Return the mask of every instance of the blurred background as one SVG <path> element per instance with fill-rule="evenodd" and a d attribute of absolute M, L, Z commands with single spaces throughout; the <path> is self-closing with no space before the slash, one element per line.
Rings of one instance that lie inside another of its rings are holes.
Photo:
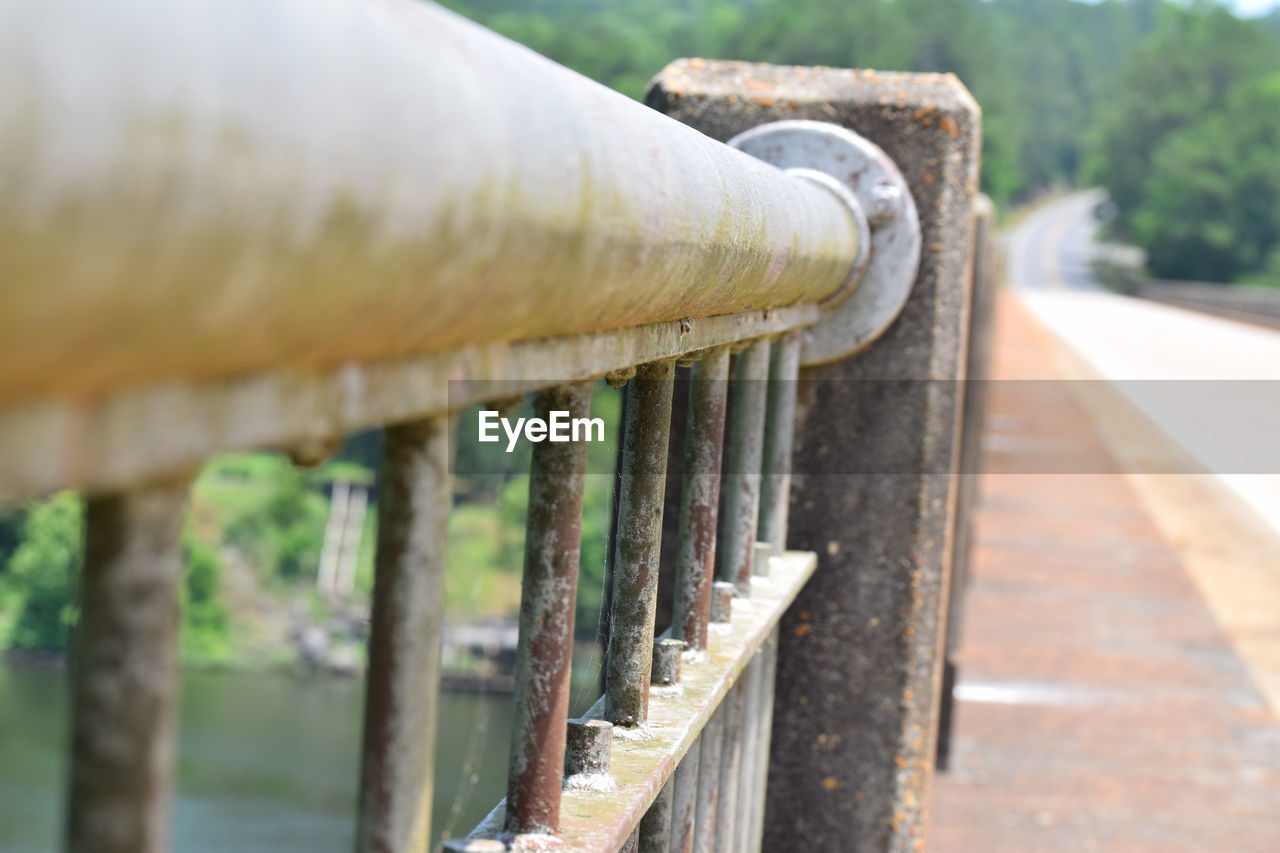
<path fill-rule="evenodd" d="M 984 114 L 983 190 L 994 199 L 1007 237 L 1008 283 L 1017 290 L 1136 294 L 1262 323 L 1280 310 L 1280 7 L 1268 1 L 1170 3 L 1159 0 L 655 0 L 476 0 L 443 4 L 633 98 L 642 98 L 648 79 L 674 58 L 695 56 L 794 64 L 956 73 L 975 95 Z M 333 459 L 318 468 L 300 469 L 279 453 L 240 453 L 214 459 L 195 482 L 184 535 L 187 563 L 182 605 L 183 717 L 175 845 L 181 851 L 349 850 L 356 777 L 364 637 L 372 575 L 380 434 L 352 435 Z M 440 831 L 463 834 L 502 796 L 514 618 L 519 599 L 528 456 L 463 442 L 458 452 L 498 456 L 458 467 L 492 473 L 456 478 L 448 547 L 446 671 L 435 812 Z M 81 504 L 69 493 L 0 510 L 0 851 L 39 851 L 55 847 L 66 702 L 62 659 L 75 618 L 75 580 L 80 559 Z M 612 480 L 599 474 L 588 482 L 577 624 L 580 636 L 575 701 L 580 709 L 594 697 Z M 1082 334 L 1062 304 L 1033 297 L 1002 309 L 997 378 L 1018 378 L 1018 364 L 1036 363 L 1022 337 L 1032 315 L 1058 318 L 1060 339 Z M 1243 346 L 1228 334 L 1221 348 L 1252 364 L 1271 357 L 1274 342 Z M 996 850 L 993 840 L 943 828 L 947 850 Z M 974 819 L 960 790 L 939 811 L 952 827 Z M 621 396 L 601 384 L 594 413 L 617 424 Z M 1152 321 L 1167 332 L 1147 353 L 1192 345 L 1194 330 L 1169 341 L 1170 324 Z M 978 769 L 964 777 L 965 718 L 961 715 L 959 784 L 982 785 Z M 993 681 L 964 685 L 980 703 Z M 1099 849 L 1183 849 L 1167 847 L 1103 843 Z M 616 448 L 600 443 L 591 450 L 607 465 Z M 1217 850 L 1280 849 L 1280 834 L 1272 847 L 1218 846 Z M 1133 378 L 1176 378 L 1139 368 Z M 1280 814 L 1275 798 L 1253 804 Z M 1094 353 L 1092 378 L 1109 353 Z"/>

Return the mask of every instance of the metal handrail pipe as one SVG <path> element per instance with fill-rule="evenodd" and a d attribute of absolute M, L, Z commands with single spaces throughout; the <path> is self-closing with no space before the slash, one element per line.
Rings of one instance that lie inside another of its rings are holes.
<path fill-rule="evenodd" d="M 159 5 L 145 0 L 0 0 L 0 370 L 0 404 L 49 398 L 103 399 L 124 388 L 249 376 L 275 368 L 368 364 L 501 342 L 538 340 L 821 301 L 842 292 L 860 247 L 853 216 L 837 194 L 730 148 L 439 7 L 414 0 L 177 0 Z"/>

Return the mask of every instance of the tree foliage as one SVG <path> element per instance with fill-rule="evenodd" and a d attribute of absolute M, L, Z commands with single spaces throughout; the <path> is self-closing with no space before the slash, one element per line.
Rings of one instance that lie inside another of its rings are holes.
<path fill-rule="evenodd" d="M 1002 203 L 1054 184 L 1075 180 L 1082 157 L 1082 137 L 1100 96 L 1113 81 L 1124 58 L 1154 23 L 1156 0 L 1088 4 L 1065 0 L 642 0 L 622 4 L 584 0 L 446 0 L 456 10 L 634 98 L 641 96 L 649 78 L 674 58 L 692 56 L 797 64 L 957 73 L 984 107 L 984 188 Z"/>
<path fill-rule="evenodd" d="M 80 502 L 70 493 L 62 493 L 33 507 L 25 516 L 21 543 L 10 558 L 7 571 L 8 581 L 17 595 L 17 616 L 9 641 L 9 648 L 43 653 L 66 649 L 68 630 L 75 620 L 75 582 L 82 559 L 82 511 Z"/>
<path fill-rule="evenodd" d="M 1257 22 L 1239 20 L 1219 6 L 1194 5 L 1190 8 L 1162 7 L 1157 31 L 1140 46 L 1108 101 L 1095 131 L 1088 175 L 1108 189 L 1117 209 L 1115 229 L 1147 250 L 1151 271 L 1160 277 L 1228 282 L 1263 271 L 1275 260 L 1280 231 L 1280 83 L 1280 35 Z"/>
<path fill-rule="evenodd" d="M 1279 117 L 1265 81 L 1280 61 L 1280 10 L 1257 22 L 1238 19 L 1222 6 L 1198 0 L 1189 7 L 1161 0 L 1104 0 L 1095 4 L 1063 0 L 638 0 L 621 4 L 592 0 L 448 0 L 457 10 L 635 98 L 651 76 L 674 57 L 696 56 L 811 65 L 956 72 L 984 109 L 983 188 L 1003 207 L 1046 188 L 1086 179 L 1106 186 L 1119 209 L 1117 230 L 1147 248 L 1153 270 L 1161 276 L 1229 281 L 1249 276 L 1280 281 L 1280 254 L 1276 250 L 1275 173 L 1268 159 Z"/>
<path fill-rule="evenodd" d="M 23 515 L 20 541 L 4 568 L 5 595 L 0 597 L 13 612 L 7 643 L 0 636 L 0 648 L 31 652 L 65 652 L 78 614 L 77 598 L 78 578 L 83 560 L 83 503 L 69 491 L 31 505 Z M 221 595 L 222 565 L 216 547 L 197 539 L 188 528 L 184 533 L 185 569 L 180 594 L 182 609 L 182 637 L 184 653 L 206 660 L 224 657 L 229 617 Z"/>

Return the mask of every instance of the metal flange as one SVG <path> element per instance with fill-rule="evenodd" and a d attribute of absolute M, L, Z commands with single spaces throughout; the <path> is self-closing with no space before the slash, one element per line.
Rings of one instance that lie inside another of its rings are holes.
<path fill-rule="evenodd" d="M 861 238 L 865 238 L 849 284 L 827 301 L 820 321 L 805 332 L 801 360 L 806 366 L 841 360 L 866 348 L 889 327 L 905 305 L 916 277 L 920 259 L 921 237 L 918 214 L 907 183 L 893 161 L 874 143 L 847 129 L 831 123 L 789 119 L 757 126 L 730 139 L 729 145 L 803 179 L 814 181 L 835 193 L 848 205 Z"/>

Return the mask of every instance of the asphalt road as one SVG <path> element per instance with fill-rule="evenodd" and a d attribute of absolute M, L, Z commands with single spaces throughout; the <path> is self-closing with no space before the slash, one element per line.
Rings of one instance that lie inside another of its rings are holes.
<path fill-rule="evenodd" d="M 1214 474 L 1280 534 L 1280 396 L 1280 332 L 1151 302 L 1105 292 L 1091 276 L 1091 260 L 1098 252 L 1093 208 L 1105 197 L 1099 189 L 1070 194 L 1038 209 L 1006 235 L 1007 281 L 1035 318 L 1081 359 L 1098 378 L 1109 380 L 1132 405 L 1191 458 L 1194 465 L 1176 472 Z"/>
<path fill-rule="evenodd" d="M 1098 227 L 1093 210 L 1106 197 L 1101 190 L 1091 189 L 1074 193 L 1051 202 L 1038 209 L 1008 233 L 1006 240 L 1007 280 L 1016 289 L 1096 291 L 1101 289 L 1091 275 L 1091 262 L 1097 251 L 1094 241 Z"/>

